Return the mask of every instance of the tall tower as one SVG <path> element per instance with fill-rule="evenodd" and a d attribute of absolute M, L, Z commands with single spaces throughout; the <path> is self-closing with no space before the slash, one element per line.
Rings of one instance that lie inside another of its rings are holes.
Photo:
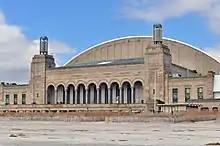
<path fill-rule="evenodd" d="M 146 89 L 145 87 L 146 100 L 150 102 L 151 101 L 157 101 L 166 102 L 167 91 L 167 87 L 166 83 L 168 79 L 169 74 L 171 71 L 172 58 L 170 53 L 170 49 L 165 45 L 162 42 L 162 25 L 160 24 L 155 24 L 153 27 L 153 43 L 149 46 L 146 49 L 145 56 L 146 72 L 145 77 L 145 81 Z"/>
<path fill-rule="evenodd" d="M 29 84 L 30 88 L 30 92 L 31 102 L 37 104 L 46 104 L 46 93 L 47 95 L 46 88 L 47 70 L 48 68 L 52 68 L 55 67 L 55 61 L 53 56 L 52 55 L 48 55 L 48 39 L 45 35 L 44 37 L 40 37 L 40 43 L 39 54 L 35 55 L 32 59 L 31 66 L 31 72 Z"/>

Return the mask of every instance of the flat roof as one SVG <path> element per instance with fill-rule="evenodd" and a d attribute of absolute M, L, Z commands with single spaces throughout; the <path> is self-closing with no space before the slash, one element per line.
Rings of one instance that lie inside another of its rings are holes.
<path fill-rule="evenodd" d="M 124 65 L 139 64 L 144 64 L 144 58 L 127 58 L 129 59 L 124 59 L 108 60 L 92 61 L 79 63 L 71 64 L 69 64 L 65 66 L 53 68 L 51 69 L 57 69 L 72 68 L 88 67 L 104 66 L 119 65 Z"/>

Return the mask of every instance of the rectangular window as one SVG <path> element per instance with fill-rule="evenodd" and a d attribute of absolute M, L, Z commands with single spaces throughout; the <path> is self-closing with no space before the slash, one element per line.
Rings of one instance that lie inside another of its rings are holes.
<path fill-rule="evenodd" d="M 172 91 L 172 97 L 173 103 L 177 103 L 178 101 L 178 89 L 177 88 L 173 88 Z"/>
<path fill-rule="evenodd" d="M 185 101 L 186 103 L 189 99 L 190 101 L 190 98 L 191 88 L 185 88 Z"/>
<path fill-rule="evenodd" d="M 5 99 L 5 105 L 9 105 L 10 103 L 10 98 L 9 94 L 6 94 Z"/>
<path fill-rule="evenodd" d="M 203 99 L 203 87 L 198 87 L 197 90 L 197 95 L 198 99 Z"/>
<path fill-rule="evenodd" d="M 17 94 L 14 94 L 14 104 L 16 105 L 18 102 L 18 98 Z"/>
<path fill-rule="evenodd" d="M 22 94 L 22 104 L 26 104 L 26 94 Z"/>

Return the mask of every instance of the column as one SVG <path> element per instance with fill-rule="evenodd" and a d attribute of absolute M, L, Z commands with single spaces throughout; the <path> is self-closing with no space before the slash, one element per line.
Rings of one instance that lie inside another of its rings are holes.
<path fill-rule="evenodd" d="M 69 88 L 70 92 L 69 90 L 69 101 L 70 99 L 69 103 L 72 104 L 73 104 L 73 95 L 74 89 L 73 88 Z"/>
<path fill-rule="evenodd" d="M 99 88 L 97 88 L 97 104 L 100 104 L 100 100 L 99 93 Z"/>
<path fill-rule="evenodd" d="M 64 103 L 67 104 L 67 93 L 68 89 L 65 89 L 65 94 L 64 92 L 65 96 L 65 99 Z"/>
<path fill-rule="evenodd" d="M 46 91 L 45 95 L 44 102 L 44 104 L 47 104 L 47 95 L 48 93 L 46 89 L 45 93 Z M 51 102 L 50 104 L 52 104 Z"/>
<path fill-rule="evenodd" d="M 85 89 L 86 91 L 85 95 L 86 94 L 85 100 L 85 104 L 88 104 L 88 88 Z M 91 97 L 90 100 L 91 102 Z"/>
<path fill-rule="evenodd" d="M 77 104 L 77 102 L 78 90 L 76 88 L 75 93 L 75 104 Z"/>
<path fill-rule="evenodd" d="M 119 87 L 120 95 L 119 99 L 119 103 L 122 103 L 122 87 Z"/>
<path fill-rule="evenodd" d="M 135 93 L 134 92 L 135 96 L 135 103 L 141 103 L 140 94 L 139 96 L 140 90 L 140 88 L 136 87 L 135 89 L 134 87 Z"/>
<path fill-rule="evenodd" d="M 100 89 L 101 91 L 101 104 L 105 104 L 106 92 L 106 88 L 101 87 Z"/>
<path fill-rule="evenodd" d="M 58 99 L 57 94 L 57 90 L 55 90 L 55 95 L 54 99 L 55 97 L 54 101 L 56 105 L 58 101 L 57 97 Z"/>
<path fill-rule="evenodd" d="M 84 88 L 81 86 L 80 85 L 79 92 L 79 96 L 80 104 L 83 104 L 84 92 Z"/>
<path fill-rule="evenodd" d="M 134 96 L 134 87 L 132 85 L 131 90 L 131 104 L 134 104 L 135 103 Z"/>
<path fill-rule="evenodd" d="M 128 99 L 127 101 L 128 97 L 128 86 L 123 86 L 122 90 L 124 99 L 123 103 L 126 104 L 128 103 Z"/>
<path fill-rule="evenodd" d="M 110 94 L 111 96 L 110 92 L 111 94 L 111 88 L 108 88 L 108 104 L 110 104 L 111 99 Z"/>

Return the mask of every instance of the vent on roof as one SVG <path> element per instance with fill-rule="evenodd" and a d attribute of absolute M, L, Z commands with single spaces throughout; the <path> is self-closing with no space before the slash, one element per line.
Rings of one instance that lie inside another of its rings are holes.
<path fill-rule="evenodd" d="M 113 61 L 107 61 L 98 63 L 100 65 L 108 64 L 112 62 Z"/>
<path fill-rule="evenodd" d="M 181 74 L 171 74 L 170 77 L 181 77 Z"/>

